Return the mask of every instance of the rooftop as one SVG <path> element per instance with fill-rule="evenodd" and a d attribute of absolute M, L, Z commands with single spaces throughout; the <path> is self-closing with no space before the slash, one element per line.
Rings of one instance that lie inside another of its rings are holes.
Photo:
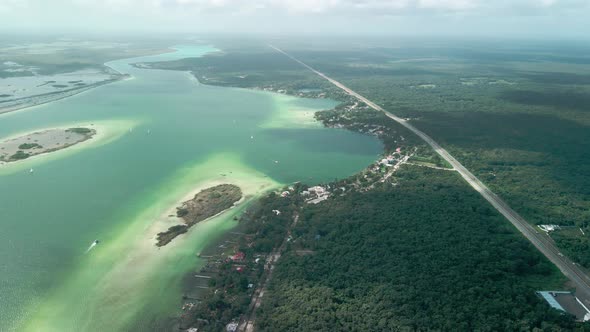
<path fill-rule="evenodd" d="M 563 291 L 538 291 L 537 294 L 541 296 L 550 306 L 558 310 L 566 312 L 575 316 L 578 321 L 586 321 L 590 320 L 590 310 L 583 305 L 580 300 L 575 297 L 571 292 Z"/>

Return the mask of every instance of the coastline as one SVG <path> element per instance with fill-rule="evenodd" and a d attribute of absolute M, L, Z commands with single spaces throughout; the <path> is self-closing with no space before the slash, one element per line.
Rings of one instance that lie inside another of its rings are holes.
<path fill-rule="evenodd" d="M 172 225 L 169 226 L 168 230 L 161 232 L 156 235 L 156 246 L 161 247 L 165 246 L 172 242 L 175 238 L 188 232 L 191 228 L 199 223 L 219 215 L 237 206 L 244 198 L 241 187 L 228 183 L 217 184 L 203 189 L 194 195 L 190 199 L 184 200 L 175 207 L 175 213 L 168 214 L 168 218 Z"/>
<path fill-rule="evenodd" d="M 219 154 L 178 171 L 168 181 L 150 190 L 126 212 L 116 218 L 124 220 L 117 229 L 110 230 L 108 234 L 101 235 L 101 245 L 82 262 L 82 267 L 49 296 L 47 300 L 28 322 L 24 322 L 24 330 L 35 331 L 41 329 L 48 331 L 58 331 L 69 330 L 82 322 L 73 322 L 67 318 L 77 311 L 76 317 L 85 317 L 84 326 L 89 330 L 123 330 L 137 322 L 138 317 L 148 311 L 158 320 L 177 311 L 182 295 L 182 277 L 207 263 L 196 254 L 237 225 L 233 217 L 240 213 L 259 197 L 281 185 L 259 172 L 248 167 L 235 154 Z M 177 206 L 204 189 L 223 183 L 236 184 L 243 192 L 243 198 L 232 207 L 195 225 L 189 231 L 162 248 L 156 246 L 156 234 L 171 227 L 176 216 L 170 217 L 176 210 Z M 88 291 L 83 298 L 74 294 L 82 287 Z M 161 280 L 167 280 L 166 287 L 152 288 Z M 90 319 L 94 316 L 114 317 L 110 320 L 100 320 Z M 84 299 L 91 295 L 95 300 L 89 303 Z M 141 320 L 138 324 L 149 324 Z M 158 307 L 150 305 L 158 302 Z M 70 300 L 64 301 L 62 296 Z M 223 177 L 220 172 L 227 174 Z"/>
<path fill-rule="evenodd" d="M 315 116 L 316 112 L 322 111 L 310 108 L 309 108 L 304 105 L 297 105 L 296 103 L 302 98 L 313 99 L 311 98 L 303 97 L 275 92 L 253 89 L 249 90 L 272 95 L 277 111 L 273 113 L 271 117 L 260 125 L 261 128 L 276 129 L 296 128 L 309 129 L 313 129 L 324 128 L 323 124 Z M 327 99 L 316 99 L 315 100 L 322 100 L 332 105 L 326 105 L 327 109 L 333 110 L 338 106 L 339 102 L 335 100 Z"/>
<path fill-rule="evenodd" d="M 27 157 L 23 159 L 3 159 L 0 155 L 0 165 L 16 163 L 27 159 L 36 156 L 46 154 L 53 153 L 60 150 L 66 149 L 70 147 L 75 145 L 80 144 L 96 136 L 97 132 L 93 125 L 82 125 L 75 128 L 82 128 L 90 130 L 85 134 L 81 134 L 82 136 L 80 139 L 70 143 L 57 143 L 61 145 L 57 147 L 46 149 L 38 153 L 31 154 Z M 52 128 L 45 130 L 32 132 L 22 136 L 12 139 L 3 140 L 3 142 L 9 142 L 13 140 L 25 139 L 30 140 L 32 135 L 40 134 L 44 134 L 49 132 L 62 131 L 66 132 L 73 128 L 64 129 L 60 128 Z M 39 148 L 44 149 L 40 144 L 34 149 Z M 45 145 L 47 142 L 40 142 Z"/>
<path fill-rule="evenodd" d="M 119 74 L 119 77 L 110 79 L 95 83 L 82 87 L 61 91 L 31 96 L 0 103 L 0 115 L 2 115 L 46 104 L 68 98 L 91 90 L 105 85 L 133 78 L 127 74 Z M 23 101 L 10 106 L 2 106 L 3 103 L 10 103 L 16 101 Z M 111 70 L 115 71 L 112 67 Z"/>
<path fill-rule="evenodd" d="M 161 306 L 160 302 L 172 305 L 164 309 L 178 311 L 181 292 L 176 290 L 182 285 L 173 283 L 207 262 L 195 256 L 202 247 L 209 245 L 232 230 L 238 224 L 232 217 L 237 216 L 266 193 L 279 187 L 274 180 L 248 167 L 238 158 L 227 158 L 224 153 L 220 163 L 207 159 L 194 166 L 177 173 L 178 177 L 153 190 L 149 190 L 123 214 L 113 218 L 122 220 L 119 227 L 106 234 L 96 234 L 102 244 L 80 263 L 82 267 L 64 281 L 62 286 L 47 296 L 48 305 L 39 305 L 41 311 L 34 308 L 31 321 L 23 323 L 33 329 L 42 327 L 47 330 L 67 330 L 72 322 L 66 317 L 77 317 L 81 326 L 105 330 L 124 329 L 143 312 L 160 316 L 163 312 L 159 312 L 153 307 Z M 154 244 L 157 230 L 165 230 L 171 225 L 165 221 L 174 213 L 178 203 L 188 199 L 197 192 L 216 183 L 244 183 L 250 190 L 238 184 L 244 192 L 244 196 L 237 205 L 195 225 L 189 232 L 168 245 L 172 249 L 158 249 Z M 86 303 L 75 294 L 75 289 L 85 289 Z M 154 285 L 163 284 L 158 281 L 166 281 L 167 289 L 151 289 Z M 280 93 L 245 88 L 249 90 L 281 96 Z M 230 179 L 236 176 L 241 170 L 241 179 Z M 219 175 L 229 170 L 230 174 L 226 177 Z M 107 316 L 112 319 L 90 319 Z M 207 169 L 210 162 L 214 164 L 213 169 Z M 59 300 L 66 296 L 69 302 Z M 182 195 L 186 197 L 171 202 Z"/>
<path fill-rule="evenodd" d="M 137 126 L 138 122 L 129 120 L 113 120 L 109 121 L 98 121 L 84 124 L 76 123 L 65 125 L 59 125 L 52 127 L 39 128 L 24 132 L 16 133 L 4 138 L 0 138 L 2 141 L 24 136 L 31 133 L 55 129 L 65 129 L 76 127 L 83 127 L 95 130 L 97 132 L 87 139 L 60 149 L 35 155 L 28 158 L 16 161 L 0 163 L 0 176 L 24 170 L 40 164 L 46 162 L 67 156 L 67 155 L 81 151 L 87 148 L 97 147 L 111 142 L 123 136 L 131 128 Z"/>

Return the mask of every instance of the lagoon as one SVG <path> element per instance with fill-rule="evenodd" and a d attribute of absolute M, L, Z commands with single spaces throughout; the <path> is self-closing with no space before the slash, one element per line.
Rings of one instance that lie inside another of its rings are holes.
<path fill-rule="evenodd" d="M 296 181 L 316 183 L 350 175 L 370 164 L 383 149 L 375 138 L 310 124 L 309 118 L 296 112 L 311 112 L 334 107 L 336 102 L 325 99 L 311 100 L 252 90 L 214 87 L 200 84 L 189 73 L 135 68 L 129 63 L 171 60 L 201 56 L 218 50 L 211 46 L 179 46 L 173 52 L 155 56 L 113 61 L 107 65 L 133 78 L 97 88 L 66 99 L 16 112 L 0 115 L 0 139 L 42 128 L 80 123 L 115 123 L 127 126 L 116 138 L 87 149 L 79 149 L 56 158 L 39 158 L 34 161 L 35 173 L 31 174 L 25 169 L 0 172 L 0 307 L 0 323 L 6 330 L 45 331 L 120 331 L 152 329 L 156 320 L 176 313 L 180 300 L 180 281 L 185 273 L 196 269 L 202 262 L 195 254 L 237 224 L 232 218 L 242 212 L 252 200 L 265 192 Z M 166 216 L 181 201 L 196 190 L 218 183 L 235 183 L 241 187 L 247 199 L 243 204 L 219 216 L 199 224 L 160 251 L 154 244 L 157 231 L 168 227 Z M 86 254 L 86 249 L 97 238 L 101 243 Z"/>

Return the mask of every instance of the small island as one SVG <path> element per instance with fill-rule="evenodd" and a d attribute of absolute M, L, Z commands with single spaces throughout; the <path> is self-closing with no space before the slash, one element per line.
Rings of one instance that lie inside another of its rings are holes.
<path fill-rule="evenodd" d="M 0 163 L 8 163 L 26 159 L 36 155 L 57 151 L 85 141 L 93 137 L 96 133 L 95 129 L 83 127 L 76 127 L 66 129 L 60 128 L 48 129 L 5 140 L 0 142 Z"/>
<path fill-rule="evenodd" d="M 230 208 L 242 198 L 242 191 L 238 186 L 230 184 L 223 184 L 205 189 L 196 194 L 193 198 L 182 203 L 180 207 L 177 207 L 177 217 L 183 220 L 184 224 L 171 226 L 166 232 L 158 233 L 156 246 L 160 247 L 169 243 L 177 236 L 187 232 L 189 228 L 202 221 L 218 214 Z"/>

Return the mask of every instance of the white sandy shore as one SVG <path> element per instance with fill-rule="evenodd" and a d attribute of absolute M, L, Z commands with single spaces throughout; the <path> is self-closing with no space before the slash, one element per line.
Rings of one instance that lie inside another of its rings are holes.
<path fill-rule="evenodd" d="M 49 94 L 37 95 L 32 96 L 21 99 L 12 104 L 9 104 L 10 102 L 0 104 L 0 115 L 7 114 L 14 112 L 32 108 L 74 96 L 84 93 L 104 85 L 130 79 L 131 77 L 126 75 L 122 75 L 121 78 L 115 79 L 111 79 L 95 83 L 90 85 L 61 92 L 57 92 Z"/>
<path fill-rule="evenodd" d="M 45 162 L 67 156 L 72 153 L 75 153 L 87 148 L 97 147 L 111 142 L 119 138 L 137 125 L 138 121 L 124 120 L 113 120 L 111 121 L 101 121 L 81 123 L 73 123 L 65 125 L 60 125 L 52 127 L 38 128 L 25 132 L 19 132 L 7 137 L 0 138 L 0 141 L 5 141 L 28 135 L 36 132 L 40 132 L 55 129 L 60 129 L 65 130 L 69 128 L 80 127 L 93 129 L 97 132 L 91 138 L 69 146 L 65 148 L 32 156 L 26 159 L 9 162 L 0 162 L 0 175 L 7 174 L 31 168 Z"/>
<path fill-rule="evenodd" d="M 315 113 L 321 110 L 314 108 L 308 108 L 298 105 L 294 105 L 294 101 L 302 97 L 293 96 L 280 94 L 275 92 L 259 91 L 259 93 L 267 94 L 271 94 L 275 105 L 276 111 L 272 113 L 268 120 L 267 120 L 259 126 L 263 128 L 319 128 L 323 127 L 322 123 L 316 120 Z"/>
<path fill-rule="evenodd" d="M 47 331 L 61 331 L 76 325 L 67 320 L 74 310 L 79 317 L 112 317 L 109 321 L 88 318 L 88 330 L 121 330 L 139 314 L 148 310 L 145 306 L 156 301 L 178 301 L 177 284 L 170 285 L 162 280 L 177 280 L 196 267 L 198 261 L 197 254 L 215 238 L 235 226 L 234 216 L 245 208 L 254 199 L 271 190 L 278 188 L 280 184 L 258 172 L 245 166 L 236 155 L 220 154 L 180 171 L 154 191 L 146 194 L 148 198 L 140 203 L 144 208 L 120 224 L 120 228 L 112 230 L 112 234 L 104 234 L 100 245 L 90 252 L 79 272 L 64 281 L 63 286 L 28 323 L 25 329 L 32 331 L 40 327 Z M 176 218 L 169 217 L 182 202 L 193 197 L 201 190 L 224 183 L 240 186 L 244 196 L 238 205 L 195 225 L 164 247 L 156 247 L 155 235 L 177 223 Z M 87 289 L 83 297 L 79 296 L 78 289 Z M 221 177 L 220 172 L 228 175 Z"/>
<path fill-rule="evenodd" d="M 11 156 L 15 154 L 19 151 L 23 151 L 31 156 L 54 152 L 58 150 L 64 149 L 92 138 L 96 134 L 96 130 L 90 126 L 78 127 L 88 129 L 88 133 L 81 133 L 56 128 L 31 133 L 16 138 L 0 141 L 0 159 L 4 158 L 8 162 L 17 162 L 20 160 L 9 160 Z M 31 148 L 21 147 L 28 144 L 36 144 L 36 146 Z"/>

